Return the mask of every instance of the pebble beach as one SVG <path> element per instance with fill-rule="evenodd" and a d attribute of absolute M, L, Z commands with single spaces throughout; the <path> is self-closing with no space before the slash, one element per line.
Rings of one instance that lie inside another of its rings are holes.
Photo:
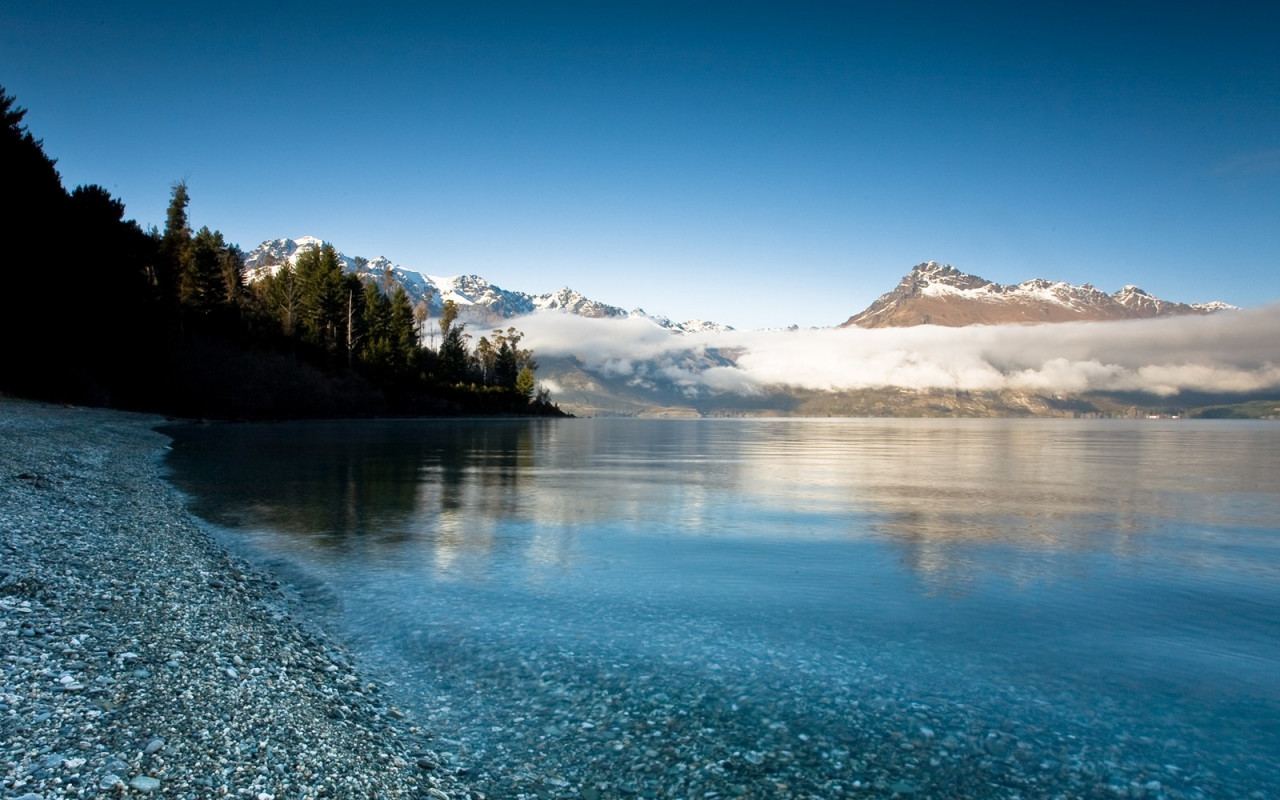
<path fill-rule="evenodd" d="M 0 796 L 22 800 L 138 796 L 189 798 L 482 798 L 461 785 L 456 774 L 431 750 L 430 731 L 420 729 L 361 672 L 350 654 L 322 630 L 294 616 L 277 582 L 219 546 L 185 509 L 183 497 L 164 480 L 160 459 L 169 440 L 154 430 L 163 418 L 96 409 L 71 408 L 0 398 Z"/>

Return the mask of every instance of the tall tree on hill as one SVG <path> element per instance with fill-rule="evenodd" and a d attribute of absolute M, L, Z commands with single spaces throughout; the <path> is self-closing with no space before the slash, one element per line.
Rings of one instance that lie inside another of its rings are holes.
<path fill-rule="evenodd" d="M 476 368 L 479 374 L 481 385 L 490 386 L 494 385 L 494 376 L 497 351 L 487 337 L 481 336 L 478 341 L 475 349 L 474 358 Z"/>
<path fill-rule="evenodd" d="M 3 179 L 0 183 L 0 197 L 4 198 L 5 211 L 0 217 L 4 243 L 9 256 L 32 256 L 55 243 L 49 237 L 60 218 L 67 196 L 55 166 L 56 162 L 45 154 L 42 142 L 34 137 L 23 122 L 28 111 L 16 105 L 16 98 L 7 94 L 0 86 L 0 162 L 3 166 Z"/>
<path fill-rule="evenodd" d="M 429 302 L 432 296 L 432 292 L 429 288 L 425 294 L 414 306 L 413 310 L 417 336 L 417 342 L 420 349 L 426 344 L 424 340 L 427 334 L 427 324 L 429 316 Z"/>
<path fill-rule="evenodd" d="M 263 335 L 272 339 L 277 332 L 291 338 L 295 332 L 300 301 L 296 272 L 288 261 L 278 265 L 276 269 L 250 283 L 245 290 L 246 306 L 251 324 L 256 324 Z"/>
<path fill-rule="evenodd" d="M 416 366 L 419 351 L 417 331 L 415 327 L 414 312 L 407 293 L 403 286 L 397 285 L 392 293 L 391 300 L 390 333 L 398 371 L 407 376 Z"/>
<path fill-rule="evenodd" d="M 536 387 L 536 383 L 533 365 L 527 365 L 520 370 L 517 376 L 513 387 L 518 394 L 527 401 L 533 397 Z"/>
<path fill-rule="evenodd" d="M 227 307 L 227 289 L 223 271 L 227 247 L 221 234 L 202 227 L 191 240 L 189 246 L 182 252 L 179 263 L 178 286 L 178 298 L 185 311 L 192 313 L 199 317 L 208 317 Z"/>
<path fill-rule="evenodd" d="M 6 155 L 6 165 L 11 189 L 33 188 L 43 195 L 56 195 L 52 187 L 61 188 L 61 179 L 55 167 L 56 162 L 44 153 L 42 141 L 35 139 L 23 122 L 28 110 L 16 105 L 16 97 L 9 95 L 0 85 L 0 141 Z"/>
<path fill-rule="evenodd" d="M 445 383 L 455 384 L 464 380 L 468 371 L 468 356 L 464 332 L 465 324 L 456 322 L 458 311 L 456 304 L 451 298 L 444 302 L 440 324 L 442 339 L 438 354 L 437 377 Z"/>
<path fill-rule="evenodd" d="M 37 251 L 51 244 L 45 237 L 60 216 L 57 212 L 67 199 L 55 161 L 45 154 L 42 142 L 34 138 L 23 122 L 27 110 L 16 105 L 16 98 L 7 94 L 0 85 L 0 164 L 4 165 L 4 179 L 0 184 L 6 210 L 2 216 L 5 247 L 12 253 L 14 247 L 21 247 L 24 253 Z"/>
<path fill-rule="evenodd" d="M 68 196 L 52 159 L 44 153 L 43 146 L 23 125 L 26 112 L 0 87 L 0 194 L 6 201 L 0 217 L 0 236 L 11 264 L 42 263 L 42 270 L 12 270 L 6 278 L 6 295 L 15 300 L 47 296 L 50 273 L 75 289 L 55 314 L 11 309 L 0 315 L 0 386 L 26 394 L 78 402 L 108 402 L 127 378 L 149 372 L 136 364 L 146 360 L 140 350 L 147 345 L 152 293 L 145 273 L 152 257 L 149 239 L 133 221 L 124 221 L 124 205 L 99 186 L 81 186 Z"/>
<path fill-rule="evenodd" d="M 153 334 L 163 324 L 149 272 L 155 260 L 155 242 L 132 220 L 124 220 L 125 205 L 100 186 L 78 186 L 71 195 L 65 220 L 68 230 L 74 231 L 71 254 L 62 277 L 77 290 L 66 298 L 65 310 L 76 322 L 69 347 L 84 366 L 80 372 L 90 401 L 133 403 L 135 398 L 154 396 L 159 343 Z"/>
<path fill-rule="evenodd" d="M 300 319 L 303 336 L 307 341 L 333 352 L 345 338 L 345 323 L 347 304 L 347 294 L 344 284 L 341 263 L 334 248 L 327 243 L 320 247 L 312 247 L 299 254 L 296 263 L 296 273 L 299 286 L 300 306 Z"/>
<path fill-rule="evenodd" d="M 149 278 L 150 265 L 155 261 L 154 243 L 133 220 L 124 220 L 125 206 L 101 186 L 78 186 L 71 195 L 66 222 L 76 232 L 77 252 L 68 265 L 67 279 L 78 288 L 77 295 L 84 298 L 94 307 L 104 309 L 105 319 L 114 319 L 117 326 L 148 311 L 155 297 Z M 111 334 L 110 330 L 97 329 L 99 334 Z"/>
<path fill-rule="evenodd" d="M 402 286 L 396 285 L 389 295 L 381 288 L 381 282 L 366 277 L 364 281 L 362 309 L 360 321 L 364 345 L 361 360 L 363 365 L 377 374 L 402 382 L 413 378 L 419 367 L 420 351 L 413 310 L 407 293 Z"/>
<path fill-rule="evenodd" d="M 224 249 L 220 257 L 221 267 L 221 274 L 226 303 L 233 306 L 242 303 L 245 297 L 245 282 L 244 271 L 245 255 L 236 244 L 228 244 Z"/>
<path fill-rule="evenodd" d="M 519 344 L 525 335 L 514 327 L 509 327 L 505 331 L 494 330 L 494 338 L 497 344 L 494 362 L 492 385 L 510 389 L 516 388 L 519 376 L 526 367 L 536 371 L 537 366 L 531 350 L 519 348 Z"/>
<path fill-rule="evenodd" d="M 0 241 L 4 242 L 7 260 L 14 265 L 48 262 L 48 255 L 64 242 L 62 238 L 54 239 L 55 225 L 62 224 L 67 198 L 53 160 L 45 154 L 41 142 L 33 137 L 23 122 L 26 112 L 0 87 L 0 164 L 3 168 L 0 190 L 4 211 L 0 213 Z M 9 308 L 0 314 L 0 385 L 17 389 L 48 371 L 46 348 L 49 334 L 57 335 L 58 327 L 65 327 L 60 315 L 38 314 L 33 318 Z M 10 269 L 5 278 L 5 295 L 13 300 L 40 297 L 47 293 L 47 272 L 28 269 Z"/>
<path fill-rule="evenodd" d="M 185 181 L 178 181 L 171 188 L 171 199 L 167 210 L 165 227 L 158 243 L 158 257 L 156 261 L 154 278 L 161 296 L 168 303 L 175 303 L 179 300 L 180 288 L 179 284 L 184 267 L 184 263 L 192 244 L 192 233 L 187 214 L 189 199 L 188 188 Z"/>
<path fill-rule="evenodd" d="M 494 364 L 493 385 L 510 388 L 514 387 L 521 366 L 518 359 L 518 344 L 520 337 L 512 327 L 507 332 L 495 331 L 495 337 L 498 342 Z"/>
<path fill-rule="evenodd" d="M 383 373 L 389 370 L 392 362 L 391 347 L 389 335 L 391 312 L 390 300 L 379 290 L 376 282 L 367 278 L 363 285 L 363 298 L 360 325 L 362 332 L 361 362 L 375 373 Z"/>

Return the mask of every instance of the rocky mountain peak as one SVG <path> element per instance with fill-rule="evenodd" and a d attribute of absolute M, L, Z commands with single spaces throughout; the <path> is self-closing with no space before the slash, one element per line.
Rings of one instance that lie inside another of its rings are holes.
<path fill-rule="evenodd" d="M 862 312 L 850 318 L 844 325 L 871 328 L 930 324 L 956 327 L 978 324 L 1037 323 L 1142 318 L 1178 314 L 1203 314 L 1230 307 L 1225 304 L 1206 304 L 1190 305 L 1160 300 L 1131 284 L 1111 296 L 1089 284 L 1079 285 L 1036 278 L 1009 287 L 961 271 L 950 265 L 930 261 L 915 266 L 892 291 L 883 295 Z"/>
<path fill-rule="evenodd" d="M 444 277 L 428 275 L 396 264 L 384 257 L 361 259 L 339 253 L 338 257 L 345 270 L 381 281 L 388 280 L 404 288 L 413 304 L 425 302 L 431 316 L 437 319 L 445 300 L 452 300 L 458 308 L 458 319 L 463 322 L 484 325 L 498 324 L 503 320 L 531 313 L 541 309 L 552 309 L 591 318 L 624 318 L 630 315 L 624 309 L 593 300 L 567 287 L 551 293 L 536 295 L 504 289 L 477 275 L 472 274 Z M 307 249 L 323 245 L 324 241 L 312 235 L 294 239 L 284 238 L 265 241 L 247 255 L 245 264 L 247 277 L 251 282 L 273 273 L 283 265 L 296 263 L 298 256 Z M 665 318 L 644 315 L 662 327 L 678 332 L 729 329 L 714 323 L 694 319 L 688 323 L 673 323 Z"/>

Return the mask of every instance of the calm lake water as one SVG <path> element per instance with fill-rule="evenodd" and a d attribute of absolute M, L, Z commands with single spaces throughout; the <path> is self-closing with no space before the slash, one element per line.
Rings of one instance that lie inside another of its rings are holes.
<path fill-rule="evenodd" d="M 483 793 L 500 797 L 610 797 L 1280 798 L 1280 424 L 1240 422 L 985 420 L 605 420 L 414 421 L 179 427 L 168 462 L 175 482 L 220 535 L 281 574 L 300 602 L 337 628 L 415 722 L 436 734 L 435 747 Z"/>

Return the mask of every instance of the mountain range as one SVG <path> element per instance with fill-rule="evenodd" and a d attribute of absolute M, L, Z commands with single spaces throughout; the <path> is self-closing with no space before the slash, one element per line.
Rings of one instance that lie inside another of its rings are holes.
<path fill-rule="evenodd" d="M 444 301 L 453 300 L 463 322 L 499 327 L 516 317 L 539 361 L 538 377 L 562 409 L 578 415 L 1031 416 L 1133 413 L 1134 407 L 1158 408 L 1184 385 L 1212 393 L 1207 375 L 1222 366 L 1198 353 L 1182 356 L 1162 337 L 1149 352 L 1145 330 L 1103 325 L 1065 326 L 1061 335 L 1040 323 L 1124 321 L 1156 317 L 1194 317 L 1235 308 L 1222 303 L 1184 304 L 1159 299 L 1129 285 L 1111 295 L 1090 286 L 1036 279 L 1008 287 L 933 261 L 917 265 L 890 291 L 843 324 L 802 330 L 742 331 L 694 319 L 683 323 L 594 301 L 569 288 L 538 295 L 504 289 L 474 275 L 446 277 L 427 275 L 380 258 L 370 260 L 338 255 L 347 270 L 406 288 L 413 303 L 426 300 L 435 319 Z M 269 273 L 322 240 L 307 237 L 266 241 L 247 256 L 249 280 Z M 1193 378 L 1180 378 L 1181 358 L 1200 359 L 1188 367 Z M 1127 389 L 1134 393 L 1120 401 L 1105 392 Z M 1218 382 L 1229 387 L 1242 385 L 1237 374 Z M 1235 349 L 1253 347 L 1246 336 Z M 534 314 L 555 309 L 564 314 Z"/>
<path fill-rule="evenodd" d="M 560 310 L 585 318 L 614 318 L 643 317 L 666 329 L 679 333 L 688 333 L 732 329 L 727 326 L 696 319 L 678 323 L 665 317 L 647 314 L 643 309 L 627 310 L 590 299 L 567 287 L 548 293 L 536 295 L 504 289 L 476 275 L 434 276 L 400 266 L 381 256 L 371 260 L 337 253 L 345 270 L 402 285 L 414 304 L 425 300 L 432 317 L 437 318 L 445 301 L 452 300 L 458 309 L 459 321 L 481 325 L 492 325 L 541 310 Z M 265 241 L 247 255 L 245 264 L 247 280 L 252 281 L 271 273 L 285 263 L 294 264 L 301 252 L 324 243 L 312 235 L 295 239 L 285 238 Z"/>
<path fill-rule="evenodd" d="M 1235 308 L 1222 302 L 1186 304 L 1159 299 L 1130 284 L 1110 295 L 1088 284 L 1080 286 L 1038 278 L 1006 286 L 961 271 L 952 266 L 932 261 L 916 265 L 895 288 L 838 326 L 869 328 L 902 327 L 928 324 L 951 327 L 986 325 L 1121 320 L 1192 314 L 1206 314 Z M 367 259 L 338 254 L 346 270 L 403 285 L 413 303 L 425 300 L 432 315 L 436 316 L 447 299 L 456 303 L 461 321 L 486 326 L 542 310 L 560 310 L 580 317 L 622 319 L 641 316 L 674 333 L 729 331 L 731 327 L 698 319 L 679 322 L 637 308 L 630 311 L 588 298 L 567 286 L 554 292 L 535 295 L 502 288 L 476 275 L 434 276 L 398 265 L 383 257 Z M 246 256 L 246 275 L 251 281 L 297 259 L 301 251 L 324 244 L 319 238 L 308 236 L 265 241 Z"/>
<path fill-rule="evenodd" d="M 979 324 L 983 325 L 1136 319 L 1191 314 L 1205 314 L 1235 308 L 1224 303 L 1182 304 L 1159 299 L 1130 284 L 1110 295 L 1088 284 L 1079 286 L 1042 279 L 1033 279 L 1014 285 L 1002 285 L 961 271 L 952 266 L 931 261 L 915 266 L 893 290 L 883 295 L 861 312 L 849 318 L 841 327 L 855 326 L 865 328 L 904 327 L 926 324 L 955 327 Z"/>

